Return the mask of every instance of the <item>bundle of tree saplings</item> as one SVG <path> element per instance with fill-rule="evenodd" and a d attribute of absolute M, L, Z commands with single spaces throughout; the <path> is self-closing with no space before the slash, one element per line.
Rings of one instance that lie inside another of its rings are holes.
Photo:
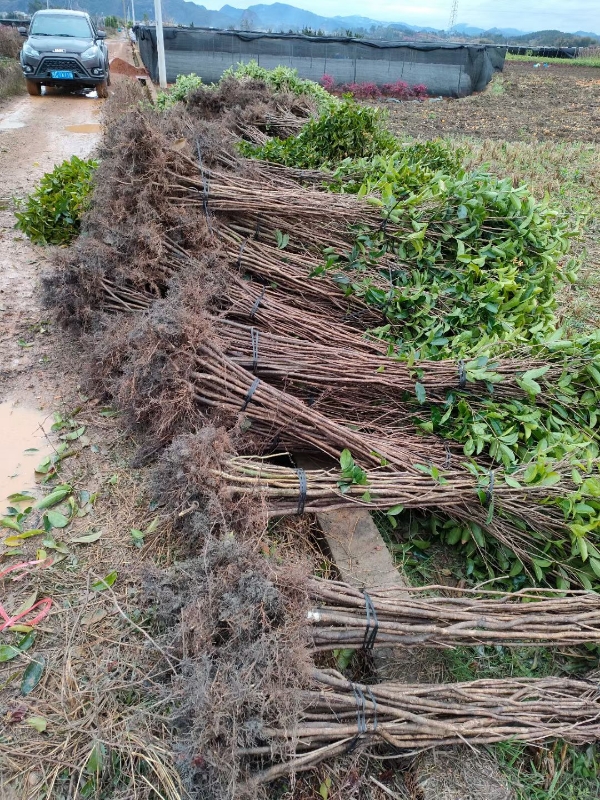
<path fill-rule="evenodd" d="M 436 586 L 398 588 L 394 587 L 376 587 L 361 591 L 346 583 L 312 578 L 308 582 L 309 595 L 315 604 L 308 612 L 313 650 L 326 651 L 333 649 L 408 646 L 422 646 L 444 648 L 463 646 L 496 645 L 516 647 L 531 645 L 564 647 L 600 641 L 600 596 L 593 592 L 564 592 L 533 588 L 511 593 Z"/>
<path fill-rule="evenodd" d="M 295 742 L 295 756 L 254 775 L 253 781 L 266 782 L 288 773 L 309 769 L 320 762 L 359 747 L 386 745 L 397 751 L 415 753 L 431 747 L 462 744 L 479 745 L 505 741 L 517 741 L 535 745 L 558 738 L 574 744 L 584 744 L 596 741 L 600 736 L 600 693 L 595 682 L 562 678 L 478 680 L 466 683 L 432 685 L 391 683 L 368 685 L 350 682 L 338 672 L 315 670 L 313 674 L 314 688 L 301 692 L 304 708 L 297 725 L 290 729 L 264 727 L 264 738 Z M 239 756 L 267 756 L 272 752 L 269 744 L 262 746 L 238 749 Z"/>
<path fill-rule="evenodd" d="M 110 314 L 120 307 L 134 312 L 126 346 L 112 348 L 106 387 L 141 424 L 155 419 L 154 431 L 162 440 L 213 415 L 244 426 L 248 434 L 244 455 L 278 452 L 324 454 L 337 462 L 348 451 L 353 464 L 350 477 L 345 463 L 320 475 L 320 506 L 357 502 L 381 508 L 377 482 L 387 481 L 381 496 L 413 510 L 413 480 L 425 481 L 420 508 L 455 523 L 445 540 L 465 543 L 469 558 L 509 559 L 508 571 L 532 564 L 532 571 L 590 584 L 600 566 L 594 535 L 600 485 L 596 461 L 595 407 L 599 393 L 598 340 L 566 342 L 554 325 L 554 284 L 565 272 L 560 263 L 570 233 L 547 204 L 537 204 L 525 189 L 482 175 L 466 175 L 441 152 L 399 153 L 372 111 L 335 103 L 301 138 L 313 151 L 328 172 L 329 180 L 301 182 L 306 164 L 289 157 L 282 167 L 240 156 L 218 87 L 202 91 L 202 105 L 216 100 L 210 120 L 198 120 L 191 101 L 163 112 L 138 110 L 110 132 L 89 219 L 55 292 L 66 311 L 78 293 L 81 307 L 106 304 L 101 326 L 111 330 Z M 263 472 L 251 488 L 268 492 L 270 507 L 286 514 L 293 505 Z M 246 343 L 234 327 L 210 322 L 216 316 L 251 323 Z M 372 152 L 362 153 L 355 127 L 371 131 Z M 244 490 L 227 469 L 221 471 L 232 492 Z M 332 171 L 342 140 L 348 161 Z M 344 353 L 332 349 L 337 327 Z M 201 333 L 190 322 L 206 313 Z M 118 341 L 120 322 L 115 322 L 110 342 Z M 441 180 L 436 171 L 440 165 L 450 173 Z M 97 208 L 114 208 L 103 219 Z M 187 317 L 179 324 L 181 305 Z"/>

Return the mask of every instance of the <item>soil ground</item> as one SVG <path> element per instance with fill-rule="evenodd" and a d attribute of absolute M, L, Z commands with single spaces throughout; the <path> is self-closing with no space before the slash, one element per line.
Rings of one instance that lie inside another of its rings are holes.
<path fill-rule="evenodd" d="M 471 136 L 507 141 L 600 142 L 600 69 L 552 64 L 547 68 L 542 67 L 534 68 L 533 64 L 507 61 L 503 73 L 496 76 L 486 91 L 463 99 L 430 100 L 425 102 L 383 103 L 390 113 L 390 126 L 397 133 L 425 139 L 451 135 Z"/>

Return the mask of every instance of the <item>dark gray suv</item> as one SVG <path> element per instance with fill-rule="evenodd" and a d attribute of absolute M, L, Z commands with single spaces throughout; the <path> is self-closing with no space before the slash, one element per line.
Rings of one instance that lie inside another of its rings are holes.
<path fill-rule="evenodd" d="M 110 82 L 108 52 L 104 41 L 106 34 L 96 29 L 89 15 L 83 12 L 53 9 L 37 11 L 31 19 L 28 37 L 21 50 L 20 59 L 29 95 L 41 95 L 41 85 L 96 89 L 98 97 L 106 97 Z"/>

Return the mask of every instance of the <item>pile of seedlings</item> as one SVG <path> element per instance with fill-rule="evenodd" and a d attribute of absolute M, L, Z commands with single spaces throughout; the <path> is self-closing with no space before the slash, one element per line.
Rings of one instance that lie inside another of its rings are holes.
<path fill-rule="evenodd" d="M 310 668 L 310 651 L 394 644 L 569 644 L 599 641 L 596 595 L 564 590 L 597 586 L 600 569 L 597 407 L 600 390 L 600 335 L 566 341 L 556 319 L 556 289 L 573 278 L 567 244 L 573 233 L 547 201 L 538 202 L 523 188 L 482 173 L 464 173 L 458 156 L 439 143 L 401 145 L 385 129 L 377 111 L 334 98 L 282 70 L 263 76 L 249 66 L 212 87 L 196 86 L 183 100 L 151 108 L 135 105 L 114 119 L 101 144 L 94 193 L 78 240 L 65 252 L 46 286 L 47 299 L 64 322 L 78 330 L 94 364 L 93 382 L 144 442 L 141 457 L 162 457 L 159 481 L 164 500 L 181 521 L 182 538 L 193 554 L 204 549 L 202 575 L 215 586 L 205 618 L 194 596 L 161 628 L 166 644 L 180 655 L 178 736 L 185 742 L 189 785 L 203 797 L 253 796 L 261 784 L 363 744 L 415 750 L 452 742 L 541 741 L 558 736 L 577 743 L 597 740 L 600 693 L 585 680 L 497 681 L 422 687 L 354 684 L 330 670 Z M 394 527 L 416 512 L 444 542 L 464 547 L 469 573 L 487 579 L 501 572 L 510 591 L 523 582 L 552 585 L 562 592 L 476 598 L 403 598 L 306 579 L 307 567 L 291 586 L 285 565 L 273 564 L 267 575 L 256 539 L 269 517 L 321 512 L 341 506 L 383 510 Z M 213 555 L 228 546 L 249 563 L 241 574 L 231 558 Z M 244 691 L 230 684 L 243 670 Z M 193 705 L 180 687 L 194 685 Z"/>

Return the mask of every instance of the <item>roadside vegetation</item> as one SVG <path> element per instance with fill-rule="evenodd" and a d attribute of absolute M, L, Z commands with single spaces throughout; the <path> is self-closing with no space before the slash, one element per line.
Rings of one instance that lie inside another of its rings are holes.
<path fill-rule="evenodd" d="M 25 84 L 18 56 L 23 42 L 22 38 L 14 28 L 0 25 L 0 99 L 7 98 L 25 92 Z"/>
<path fill-rule="evenodd" d="M 509 61 L 531 63 L 537 63 L 541 65 L 545 63 L 566 66 L 591 67 L 600 67 L 600 55 L 594 56 L 583 56 L 573 59 L 556 58 L 531 55 L 524 55 L 507 53 L 506 58 Z"/>

